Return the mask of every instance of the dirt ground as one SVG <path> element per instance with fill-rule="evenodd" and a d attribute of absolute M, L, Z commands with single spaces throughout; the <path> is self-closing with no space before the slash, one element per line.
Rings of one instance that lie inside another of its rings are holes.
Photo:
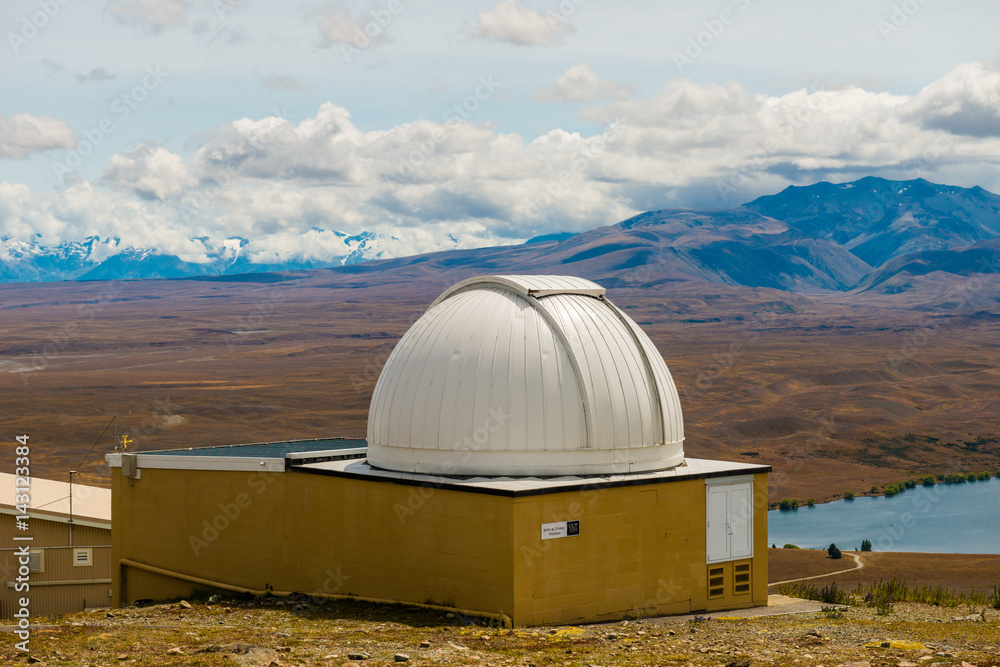
<path fill-rule="evenodd" d="M 50 619 L 32 629 L 28 654 L 16 649 L 14 634 L 0 631 L 0 664 L 29 664 L 76 667 L 84 665 L 258 667 L 313 665 L 384 667 L 395 664 L 536 667 L 565 666 L 694 667 L 918 667 L 997 667 L 1000 650 L 1000 612 L 990 609 L 970 620 L 970 608 L 896 603 L 889 612 L 863 607 L 750 618 L 716 615 L 689 619 L 635 620 L 597 625 L 506 629 L 477 619 L 395 605 L 374 605 L 306 599 L 293 601 L 272 599 L 247 600 L 225 599 L 214 605 L 187 602 L 77 614 Z"/>
<path fill-rule="evenodd" d="M 860 555 L 863 568 L 849 572 L 809 580 L 809 584 L 823 587 L 835 582 L 840 589 L 852 589 L 858 584 L 869 584 L 898 577 L 904 580 L 910 588 L 927 586 L 948 588 L 954 592 L 989 592 L 1000 583 L 1000 555 L 906 553 L 884 552 L 844 552 L 841 560 L 829 559 L 826 551 L 799 549 L 768 549 L 769 582 L 777 582 L 819 575 L 855 567 L 855 562 L 848 554 Z M 771 593 L 776 592 L 776 586 L 771 586 Z"/>

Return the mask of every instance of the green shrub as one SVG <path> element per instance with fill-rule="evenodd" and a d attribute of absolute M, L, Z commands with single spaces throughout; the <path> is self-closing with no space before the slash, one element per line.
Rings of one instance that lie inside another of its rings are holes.
<path fill-rule="evenodd" d="M 902 579 L 894 578 L 888 582 L 881 580 L 872 584 L 858 584 L 850 594 L 836 589 L 835 585 L 821 589 L 803 583 L 785 584 L 778 587 L 778 592 L 786 595 L 836 604 L 854 604 L 854 600 L 861 599 L 867 606 L 875 608 L 879 614 L 892 613 L 892 602 L 906 601 L 951 607 L 962 605 L 977 606 L 989 606 L 1000 611 L 1000 586 L 994 586 L 992 593 L 974 591 L 970 593 L 953 592 L 946 588 L 926 586 L 911 589 Z"/>
<path fill-rule="evenodd" d="M 871 495 L 875 495 L 879 493 L 880 489 L 878 485 L 873 484 L 869 491 L 870 496 Z"/>
<path fill-rule="evenodd" d="M 933 475 L 929 475 L 924 477 L 922 481 L 923 486 L 933 486 L 935 483 L 935 478 Z"/>
<path fill-rule="evenodd" d="M 945 481 L 945 475 L 941 474 L 937 474 L 935 478 L 939 481 Z"/>
<path fill-rule="evenodd" d="M 796 545 L 792 544 L 785 544 L 782 548 L 789 549 L 799 549 L 801 548 Z"/>
<path fill-rule="evenodd" d="M 893 483 L 887 486 L 885 490 L 885 497 L 892 497 L 898 494 L 903 492 L 906 488 L 904 484 L 897 482 L 898 483 Z"/>
<path fill-rule="evenodd" d="M 852 500 L 855 498 L 855 494 L 853 492 L 849 491 L 845 491 L 844 494 L 844 499 L 847 500 Z M 997 476 L 1000 477 L 1000 475 Z"/>
<path fill-rule="evenodd" d="M 840 551 L 833 542 L 828 549 L 828 556 L 833 559 L 841 559 L 842 557 L 841 551 Z"/>
<path fill-rule="evenodd" d="M 793 510 L 798 508 L 798 500 L 792 499 L 786 497 L 780 501 L 779 505 L 779 509 L 783 511 Z"/>
<path fill-rule="evenodd" d="M 870 540 L 864 539 L 861 544 L 860 551 L 865 552 L 872 552 L 872 544 Z"/>
<path fill-rule="evenodd" d="M 808 498 L 806 501 L 807 506 L 812 507 L 814 507 L 816 502 L 814 498 Z"/>
<path fill-rule="evenodd" d="M 979 481 L 987 481 L 989 480 L 991 476 L 989 472 L 987 471 L 983 471 L 979 473 L 977 477 Z"/>
<path fill-rule="evenodd" d="M 976 482 L 978 478 L 976 474 L 974 473 L 969 473 L 967 476 L 967 481 L 970 482 Z"/>
<path fill-rule="evenodd" d="M 851 603 L 849 595 L 845 592 L 837 588 L 835 583 L 820 589 L 813 585 L 806 584 L 802 582 L 797 583 L 783 584 L 778 587 L 778 593 L 788 596 L 816 600 L 830 604 L 847 605 Z"/>
<path fill-rule="evenodd" d="M 907 480 L 904 484 L 905 488 L 911 489 L 916 487 L 917 483 L 916 480 Z"/>

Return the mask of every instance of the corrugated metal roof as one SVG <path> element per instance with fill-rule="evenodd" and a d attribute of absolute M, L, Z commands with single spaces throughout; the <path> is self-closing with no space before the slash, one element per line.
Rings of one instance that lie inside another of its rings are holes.
<path fill-rule="evenodd" d="M 606 290 L 596 283 L 579 277 L 551 275 L 498 275 L 496 276 L 477 276 L 457 283 L 447 290 L 432 303 L 431 307 L 461 291 L 486 285 L 498 285 L 522 295 L 539 297 L 557 294 L 577 294 L 598 297 L 603 296 Z"/>
<path fill-rule="evenodd" d="M 605 289 L 588 280 L 561 276 L 486 276 L 463 281 L 443 293 L 405 335 L 389 357 L 373 393 L 368 424 L 369 458 L 374 465 L 399 470 L 453 474 L 580 474 L 658 469 L 678 464 L 682 460 L 683 423 L 677 392 L 665 363 L 648 337 L 631 319 L 604 297 Z"/>

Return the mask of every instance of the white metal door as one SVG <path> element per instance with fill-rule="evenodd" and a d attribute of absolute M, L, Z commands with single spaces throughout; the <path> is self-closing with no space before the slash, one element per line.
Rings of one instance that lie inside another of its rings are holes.
<path fill-rule="evenodd" d="M 707 522 L 706 533 L 707 563 L 751 557 L 753 553 L 753 491 L 751 482 L 730 484 L 712 484 L 707 486 L 706 507 Z"/>
<path fill-rule="evenodd" d="M 752 546 L 753 520 L 752 485 L 748 483 L 731 486 L 729 494 L 730 551 L 730 558 L 744 558 L 752 556 L 753 550 Z"/>
<path fill-rule="evenodd" d="M 707 562 L 713 562 L 728 559 L 730 550 L 729 543 L 728 510 L 728 494 L 727 487 L 721 486 L 709 486 L 707 494 Z"/>

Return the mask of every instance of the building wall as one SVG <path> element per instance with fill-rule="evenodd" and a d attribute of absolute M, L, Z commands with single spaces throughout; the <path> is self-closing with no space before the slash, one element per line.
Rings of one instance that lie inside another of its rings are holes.
<path fill-rule="evenodd" d="M 11 618 L 20 597 L 27 597 L 30 601 L 29 609 L 32 616 L 44 616 L 82 611 L 86 608 L 107 607 L 111 602 L 111 529 L 74 525 L 71 548 L 69 526 L 66 522 L 50 521 L 34 517 L 29 521 L 30 531 L 16 531 L 14 515 L 0 514 L 0 555 L 0 618 Z M 7 585 L 17 578 L 19 565 L 14 547 L 7 546 L 26 544 L 33 550 L 38 549 L 43 552 L 43 572 L 30 572 L 29 591 L 19 592 Z M 73 547 L 92 549 L 91 566 L 77 566 L 73 564 Z M 30 542 L 13 542 L 14 535 L 22 536 L 29 535 L 35 538 Z"/>
<path fill-rule="evenodd" d="M 704 479 L 624 487 L 595 487 L 573 492 L 519 498 L 515 504 L 515 545 L 520 545 L 515 556 L 515 619 L 518 624 L 541 625 L 663 615 L 767 605 L 767 557 L 766 474 L 754 475 L 754 557 L 721 564 L 727 577 L 724 596 L 708 599 L 708 566 L 706 562 L 706 512 Z M 573 519 L 581 520 L 580 536 L 541 540 L 540 524 Z M 749 565 L 750 591 L 737 594 L 733 584 L 734 564 Z"/>
<path fill-rule="evenodd" d="M 126 558 L 157 567 L 246 588 L 349 595 L 510 613 L 513 603 L 509 582 L 512 575 L 510 498 L 297 473 L 256 473 L 144 469 L 131 488 L 116 475 L 113 484 L 114 560 Z M 115 591 L 117 604 L 143 598 L 167 598 L 190 595 L 193 584 L 128 567 Z"/>
<path fill-rule="evenodd" d="M 246 588 L 333 594 L 431 604 L 510 615 L 517 625 L 554 624 L 705 611 L 762 605 L 767 601 L 767 559 L 766 474 L 755 475 L 754 557 L 724 564 L 727 593 L 709 600 L 704 479 L 620 487 L 592 487 L 584 490 L 513 498 L 452 490 L 293 472 L 272 474 L 145 469 L 130 488 L 116 474 L 113 487 L 114 563 L 126 558 L 165 569 Z M 116 569 L 115 603 L 191 595 L 193 584 L 133 568 Z M 541 541 L 540 524 L 575 519 L 581 520 L 581 535 Z M 735 594 L 734 565 L 749 565 L 750 592 Z"/>

